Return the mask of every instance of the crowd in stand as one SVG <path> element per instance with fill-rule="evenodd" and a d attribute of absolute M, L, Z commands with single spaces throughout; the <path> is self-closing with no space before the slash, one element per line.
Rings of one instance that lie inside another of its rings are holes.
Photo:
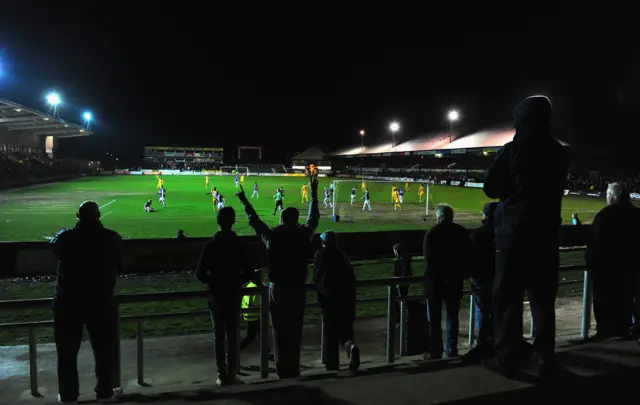
<path fill-rule="evenodd" d="M 12 145 L 3 145 L 0 145 L 0 186 L 7 185 L 24 185 L 41 178 L 49 178 L 63 175 L 79 173 L 79 167 L 62 160 L 51 159 L 47 154 L 40 150 Z"/>
<path fill-rule="evenodd" d="M 514 110 L 516 137 L 498 155 L 484 178 L 484 191 L 488 198 L 501 201 L 485 205 L 482 226 L 471 232 L 455 222 L 453 207 L 443 203 L 436 207 L 437 224 L 426 232 L 423 245 L 425 259 L 424 284 L 428 333 L 425 360 L 458 357 L 459 311 L 465 278 L 470 278 L 479 317 L 479 344 L 462 359 L 466 363 L 482 361 L 488 369 L 510 377 L 532 359 L 540 379 L 553 378 L 557 369 L 555 353 L 555 302 L 557 293 L 559 264 L 558 229 L 561 223 L 561 206 L 569 164 L 561 144 L 549 135 L 550 102 L 546 97 L 536 96 L 526 99 Z M 77 401 L 79 390 L 76 363 L 83 325 L 88 328 L 95 356 L 97 382 L 96 393 L 99 400 L 117 399 L 123 392 L 117 385 L 117 308 L 115 293 L 116 273 L 122 269 L 122 237 L 101 225 L 99 207 L 92 201 L 80 205 L 76 227 L 59 232 L 51 242 L 59 262 L 54 307 L 54 331 L 57 351 L 60 402 Z M 261 220 L 242 190 L 237 194 L 251 226 L 263 242 L 268 254 L 268 289 L 277 376 L 284 379 L 299 377 L 302 331 L 306 302 L 307 264 L 313 236 L 319 221 L 317 177 L 312 176 L 310 212 L 305 223 L 300 225 L 298 209 L 291 207 L 281 211 L 280 225 L 271 229 Z M 633 336 L 634 301 L 640 303 L 639 274 L 633 255 L 639 241 L 640 209 L 632 205 L 624 185 L 615 182 L 607 190 L 607 206 L 595 217 L 587 252 L 587 266 L 594 278 L 594 309 L 598 329 L 595 340 Z M 252 268 L 250 252 L 233 230 L 237 213 L 228 206 L 217 213 L 219 231 L 204 245 L 195 275 L 210 288 L 209 306 L 213 321 L 218 385 L 240 384 L 237 375 L 240 363 L 239 322 L 243 296 L 241 288 L 249 283 L 260 287 L 264 278 Z M 322 248 L 314 253 L 313 276 L 325 323 L 324 361 L 327 370 L 339 370 L 339 346 L 346 350 L 351 371 L 358 370 L 361 356 L 353 334 L 356 299 L 356 278 L 348 257 L 339 247 L 336 234 L 330 231 L 321 234 Z M 535 331 L 533 346 L 523 340 L 523 305 L 525 290 L 529 298 Z M 397 277 L 412 276 L 410 259 L 401 244 L 395 246 Z M 441 320 L 444 306 L 447 337 L 443 342 Z M 246 319 L 254 324 L 248 333 L 256 334 L 256 318 Z M 547 158 L 543 161 L 534 157 L 545 151 Z M 405 295 L 407 290 L 399 288 L 398 295 Z M 534 192 L 544 186 L 546 193 Z"/>

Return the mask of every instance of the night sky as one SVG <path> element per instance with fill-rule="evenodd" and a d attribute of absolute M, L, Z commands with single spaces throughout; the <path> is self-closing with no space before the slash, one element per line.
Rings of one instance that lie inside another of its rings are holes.
<path fill-rule="evenodd" d="M 142 156 L 143 145 L 224 147 L 230 155 L 239 144 L 264 146 L 266 159 L 277 162 L 314 144 L 328 150 L 359 142 L 358 131 L 364 127 L 368 144 L 389 137 L 388 122 L 397 120 L 403 125 L 399 135 L 405 140 L 414 135 L 447 130 L 446 111 L 454 107 L 462 113 L 458 130 L 468 132 L 511 121 L 510 110 L 518 100 L 534 93 L 547 94 L 554 104 L 554 134 L 574 144 L 595 144 L 615 136 L 622 143 L 639 143 L 634 120 L 640 107 L 636 60 L 640 54 L 632 48 L 633 18 L 581 16 L 514 18 L 505 13 L 488 17 L 474 11 L 464 15 L 436 15 L 390 18 L 334 20 L 306 13 L 302 19 L 281 15 L 279 21 L 264 16 L 227 18 L 210 10 L 155 7 L 142 9 L 89 5 L 84 2 L 52 2 L 46 7 L 34 1 L 6 1 L 0 23 L 0 96 L 45 111 L 44 96 L 50 88 L 58 90 L 66 103 L 60 109 L 61 118 L 82 123 L 81 115 L 87 108 L 95 115 L 94 137 L 71 140 L 60 145 L 64 153 L 96 158 L 108 151 L 131 163 Z"/>

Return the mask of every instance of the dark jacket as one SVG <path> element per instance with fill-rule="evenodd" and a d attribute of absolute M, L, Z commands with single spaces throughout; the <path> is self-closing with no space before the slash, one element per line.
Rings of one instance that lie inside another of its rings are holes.
<path fill-rule="evenodd" d="M 615 278 L 625 273 L 637 273 L 640 269 L 640 264 L 637 259 L 637 251 L 640 246 L 640 209 L 630 202 L 626 201 L 604 207 L 594 218 L 590 232 L 586 255 L 586 261 L 589 271 L 609 275 Z"/>
<path fill-rule="evenodd" d="M 313 281 L 316 286 L 319 301 L 323 307 L 331 303 L 346 304 L 355 303 L 356 297 L 356 279 L 354 270 L 348 257 L 343 251 L 335 247 L 323 247 L 317 251 L 314 257 L 313 272 Z"/>
<path fill-rule="evenodd" d="M 508 238 L 514 247 L 524 247 L 534 240 L 541 238 L 557 238 L 558 228 L 561 223 L 561 203 L 564 192 L 569 165 L 569 160 L 560 142 L 551 137 L 549 124 L 550 104 L 546 98 L 539 97 L 526 99 L 514 111 L 516 133 L 512 142 L 507 143 L 497 155 L 493 164 L 485 174 L 484 191 L 488 197 L 501 200 L 495 212 L 495 230 L 497 238 Z"/>
<path fill-rule="evenodd" d="M 441 222 L 432 227 L 425 235 L 423 246 L 426 266 L 425 271 L 425 293 L 428 298 L 440 297 L 444 294 L 462 294 L 463 280 L 469 275 L 470 269 L 469 258 L 472 252 L 467 229 L 460 225 L 452 222 Z"/>
<path fill-rule="evenodd" d="M 212 239 L 206 243 L 202 251 L 196 270 L 195 275 L 202 283 L 207 284 L 213 297 L 220 296 L 225 297 L 231 294 L 236 295 L 241 287 L 250 280 L 253 275 L 249 252 L 245 245 L 233 231 L 220 231 L 215 234 Z"/>
<path fill-rule="evenodd" d="M 480 227 L 470 232 L 469 236 L 473 253 L 473 263 L 476 263 L 471 268 L 471 277 L 477 281 L 492 280 L 495 266 L 495 254 L 496 250 L 495 243 L 494 226 L 493 221 L 485 220 Z"/>
<path fill-rule="evenodd" d="M 317 227 L 320 216 L 317 197 L 312 195 L 308 217 L 305 225 L 281 225 L 271 229 L 261 220 L 253 207 L 245 200 L 245 213 L 249 219 L 249 223 L 266 246 L 268 255 L 268 273 L 269 281 L 276 284 L 304 285 L 307 279 L 309 258 L 311 254 L 311 240 Z"/>
<path fill-rule="evenodd" d="M 412 270 L 411 266 L 412 260 L 411 256 L 407 255 L 402 256 L 398 257 L 394 264 L 394 277 L 409 277 L 413 276 Z"/>
<path fill-rule="evenodd" d="M 53 252 L 58 260 L 57 277 L 54 298 L 62 300 L 77 300 L 85 303 L 98 301 L 113 300 L 118 273 L 122 270 L 122 239 L 119 234 L 104 227 L 98 220 L 94 222 L 78 222 L 74 228 L 61 230 L 50 242 L 53 247 Z"/>

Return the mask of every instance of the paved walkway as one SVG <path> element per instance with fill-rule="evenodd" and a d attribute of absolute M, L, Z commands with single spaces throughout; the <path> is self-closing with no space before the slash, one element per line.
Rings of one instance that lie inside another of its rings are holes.
<path fill-rule="evenodd" d="M 452 363 L 444 362 L 427 365 L 418 358 L 399 358 L 396 364 L 390 366 L 384 362 L 385 346 L 385 319 L 367 319 L 356 323 L 356 335 L 362 350 L 363 370 L 361 376 L 355 378 L 325 373 L 320 362 L 319 327 L 313 326 L 306 327 L 303 341 L 302 360 L 304 367 L 302 379 L 291 382 L 276 381 L 273 368 L 269 380 L 259 380 L 257 342 L 243 354 L 243 372 L 246 386 L 213 390 L 215 371 L 212 335 L 180 336 L 145 340 L 144 355 L 144 387 L 137 384 L 136 341 L 122 341 L 122 378 L 128 402 L 177 403 L 196 400 L 202 403 L 231 404 L 271 404 L 273 397 L 280 397 L 279 403 L 287 398 L 313 403 L 338 404 L 381 403 L 384 398 L 385 404 L 418 403 L 438 403 L 442 401 L 477 395 L 486 391 L 501 391 L 525 387 L 527 383 L 514 383 L 488 373 L 479 367 L 458 367 L 451 369 Z M 43 398 L 33 398 L 30 392 L 27 347 L 0 347 L 0 404 L 25 403 L 50 404 L 57 392 L 55 347 L 49 344 L 38 346 L 38 362 L 39 392 Z M 559 301 L 557 310 L 559 341 L 577 337 L 580 324 L 580 299 L 565 299 Z M 89 344 L 84 342 L 78 358 L 82 397 L 90 401 L 93 397 L 93 360 Z M 461 350 L 465 350 L 467 330 L 468 311 L 461 311 Z M 415 397 L 428 379 L 430 389 L 422 398 Z M 625 342 L 623 346 L 640 354 L 640 348 Z M 579 375 L 595 373 L 591 371 L 578 370 Z M 407 396 L 416 402 L 404 402 Z M 430 378 L 419 377 L 428 372 Z M 326 397 L 326 402 L 314 402 Z M 335 401 L 325 395 L 341 399 Z M 593 364 L 599 365 L 595 360 L 588 360 Z"/>

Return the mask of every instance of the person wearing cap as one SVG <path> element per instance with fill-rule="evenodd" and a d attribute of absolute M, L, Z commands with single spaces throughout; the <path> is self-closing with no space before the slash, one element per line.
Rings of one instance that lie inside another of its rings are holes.
<path fill-rule="evenodd" d="M 280 212 L 280 225 L 271 229 L 260 218 L 248 200 L 242 186 L 236 195 L 244 206 L 250 224 L 267 248 L 270 306 L 275 346 L 276 372 L 280 379 L 299 377 L 300 373 L 300 354 L 304 316 L 306 304 L 306 282 L 308 274 L 308 260 L 311 253 L 311 241 L 319 222 L 320 216 L 318 205 L 318 179 L 316 175 L 310 175 L 311 200 L 308 217 L 304 225 L 299 224 L 299 211 L 294 207 L 289 207 Z"/>
<path fill-rule="evenodd" d="M 477 345 L 465 355 L 465 361 L 474 361 L 491 353 L 493 341 L 493 319 L 492 298 L 495 262 L 495 251 L 493 215 L 497 206 L 497 202 L 489 202 L 484 205 L 482 215 L 481 226 L 470 232 L 469 237 L 471 242 L 474 261 L 475 265 L 472 268 L 470 282 L 476 314 L 476 323 L 478 330 Z"/>
<path fill-rule="evenodd" d="M 349 369 L 353 372 L 358 370 L 360 363 L 360 352 L 355 343 L 353 326 L 355 319 L 356 291 L 356 279 L 354 270 L 347 255 L 339 248 L 336 233 L 332 231 L 327 231 L 321 234 L 322 248 L 315 253 L 313 268 L 313 281 L 316 286 L 318 301 L 322 307 L 324 327 L 323 344 L 326 369 L 330 371 L 339 371 L 340 366 L 339 357 L 339 345 L 343 347 L 349 357 Z"/>
<path fill-rule="evenodd" d="M 57 365 L 59 394 L 58 399 L 60 403 L 77 401 L 79 394 L 79 383 L 77 367 L 77 358 L 82 339 L 83 326 L 87 329 L 95 359 L 95 371 L 97 382 L 95 389 L 96 396 L 99 401 L 119 398 L 123 394 L 118 380 L 118 315 L 115 290 L 118 274 L 122 269 L 122 239 L 119 234 L 104 227 L 100 220 L 99 206 L 94 201 L 86 201 L 81 204 L 76 215 L 78 220 L 75 227 L 61 230 L 50 241 L 54 254 L 58 261 L 53 310 L 54 326 L 54 338 L 58 359 Z"/>
<path fill-rule="evenodd" d="M 488 198 L 500 200 L 494 215 L 495 240 L 497 249 L 494 288 L 495 339 L 494 344 L 495 357 L 491 357 L 485 364 L 491 370 L 510 376 L 521 367 L 522 363 L 531 357 L 531 350 L 524 342 L 522 333 L 524 296 L 527 291 L 536 332 L 534 344 L 534 358 L 539 377 L 553 377 L 555 369 L 555 301 L 557 296 L 559 263 L 558 232 L 562 221 L 561 208 L 569 165 L 569 159 L 560 142 L 552 137 L 550 123 L 552 108 L 550 100 L 544 96 L 532 96 L 518 104 L 513 113 L 516 133 L 512 141 L 506 144 L 496 156 L 494 163 L 487 171 L 483 188 Z"/>

